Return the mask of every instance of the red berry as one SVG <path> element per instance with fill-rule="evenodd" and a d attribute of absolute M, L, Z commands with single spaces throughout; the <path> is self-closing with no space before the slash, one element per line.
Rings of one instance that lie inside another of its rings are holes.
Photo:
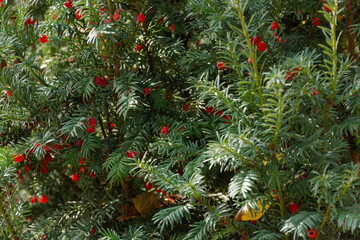
<path fill-rule="evenodd" d="M 260 40 L 260 39 L 257 35 L 254 39 L 254 37 L 251 38 L 251 44 L 255 45 L 255 46 L 259 44 Z"/>
<path fill-rule="evenodd" d="M 102 12 L 98 12 L 99 15 L 104 15 L 106 11 L 104 8 L 99 7 L 98 9 Z"/>
<path fill-rule="evenodd" d="M 164 22 L 164 16 L 162 16 L 158 21 L 157 23 L 159 24 Z"/>
<path fill-rule="evenodd" d="M 225 123 L 230 124 L 230 122 L 232 118 L 231 116 L 226 115 L 221 118 L 225 119 L 229 121 L 225 121 Z"/>
<path fill-rule="evenodd" d="M 32 16 L 31 18 L 27 18 L 25 22 L 26 25 L 34 25 L 36 21 L 36 18 L 35 20 Z"/>
<path fill-rule="evenodd" d="M 14 160 L 14 161 L 19 163 L 22 162 L 23 158 L 23 155 L 22 154 L 18 154 L 13 156 Z"/>
<path fill-rule="evenodd" d="M 77 140 L 76 145 L 81 146 L 83 145 L 83 141 L 81 140 Z"/>
<path fill-rule="evenodd" d="M 289 209 L 291 213 L 294 213 L 298 211 L 299 209 L 298 205 L 294 203 L 291 203 Z"/>
<path fill-rule="evenodd" d="M 133 158 L 137 156 L 137 154 L 133 151 L 129 151 L 127 154 L 127 155 L 129 158 Z"/>
<path fill-rule="evenodd" d="M 68 1 L 64 3 L 64 5 L 65 7 L 70 9 L 71 8 L 74 6 L 72 5 L 72 3 L 73 5 L 72 0 L 68 0 Z"/>
<path fill-rule="evenodd" d="M 281 37 L 278 37 L 277 40 L 279 43 L 284 43 L 285 39 Z"/>
<path fill-rule="evenodd" d="M 48 42 L 48 36 L 46 35 L 42 35 L 44 36 L 40 37 L 40 42 L 44 44 L 44 43 Z"/>
<path fill-rule="evenodd" d="M 93 170 L 89 172 L 88 173 L 88 177 L 90 177 L 91 178 L 96 176 L 96 174 Z"/>
<path fill-rule="evenodd" d="M 215 112 L 215 108 L 212 106 L 209 107 L 204 110 L 208 113 L 214 114 Z"/>
<path fill-rule="evenodd" d="M 144 14 L 142 13 L 140 13 L 137 17 L 137 22 L 141 23 L 145 22 L 146 19 Z"/>
<path fill-rule="evenodd" d="M 42 174 L 46 174 L 49 170 L 47 166 L 48 165 L 42 164 L 41 163 L 40 169 L 42 173 Z"/>
<path fill-rule="evenodd" d="M 306 174 L 303 174 L 300 176 L 300 180 L 302 180 L 308 177 L 307 176 Z M 317 113 L 317 110 L 315 108 L 315 113 Z"/>
<path fill-rule="evenodd" d="M 93 126 L 96 125 L 96 120 L 94 118 L 90 117 L 89 118 L 89 126 Z"/>
<path fill-rule="evenodd" d="M 311 239 L 315 239 L 317 236 L 317 230 L 311 229 L 308 231 L 308 237 Z"/>
<path fill-rule="evenodd" d="M 167 126 L 163 126 L 161 129 L 161 133 L 165 135 L 168 135 L 169 129 Z"/>
<path fill-rule="evenodd" d="M 327 4 L 325 5 L 324 6 L 324 10 L 327 12 L 331 12 L 330 6 L 331 5 Z"/>
<path fill-rule="evenodd" d="M 93 228 L 90 232 L 90 233 L 92 237 L 95 231 L 95 228 Z"/>
<path fill-rule="evenodd" d="M 76 173 L 72 175 L 72 180 L 76 182 L 80 180 L 80 176 Z"/>
<path fill-rule="evenodd" d="M 116 13 L 113 15 L 113 19 L 116 21 L 118 21 L 120 18 L 120 14 Z"/>
<path fill-rule="evenodd" d="M 106 84 L 106 80 L 100 77 L 94 77 L 94 81 L 93 79 L 95 85 L 98 86 L 105 86 Z"/>
<path fill-rule="evenodd" d="M 139 44 L 136 45 L 136 50 L 139 51 L 141 51 L 143 47 Z"/>
<path fill-rule="evenodd" d="M 184 108 L 184 112 L 185 110 L 187 112 L 189 108 L 189 104 L 186 103 L 184 106 L 183 110 Z"/>
<path fill-rule="evenodd" d="M 225 70 L 226 68 L 226 63 L 222 62 L 219 62 L 217 65 L 220 70 Z"/>
<path fill-rule="evenodd" d="M 279 29 L 279 27 L 278 23 L 274 21 L 271 25 L 270 29 L 275 31 Z"/>
<path fill-rule="evenodd" d="M 33 196 L 30 200 L 30 204 L 31 202 L 33 204 L 38 202 L 38 198 L 35 196 L 34 198 Z"/>
<path fill-rule="evenodd" d="M 82 15 L 81 14 L 81 10 L 78 10 L 76 13 L 76 18 L 78 19 L 80 19 L 84 16 Z"/>
<path fill-rule="evenodd" d="M 86 168 L 87 167 L 81 167 L 79 171 L 80 174 L 83 174 L 85 172 Z"/>
<path fill-rule="evenodd" d="M 150 94 L 150 89 L 148 88 L 144 88 L 143 90 L 143 94 L 146 96 Z"/>
<path fill-rule="evenodd" d="M 264 42 L 260 42 L 257 46 L 257 50 L 260 52 L 262 52 L 266 51 L 267 47 L 267 46 Z"/>
<path fill-rule="evenodd" d="M 314 18 L 313 18 L 312 22 L 314 26 L 319 26 L 321 23 L 320 19 L 316 17 Z"/>
<path fill-rule="evenodd" d="M 320 93 L 318 92 L 320 91 L 316 90 L 316 86 L 313 91 L 311 93 L 312 96 L 318 95 Z"/>
<path fill-rule="evenodd" d="M 253 62 L 251 58 L 248 58 L 248 62 L 252 64 Z"/>
<path fill-rule="evenodd" d="M 24 168 L 25 171 L 28 172 L 32 170 L 32 166 L 30 165 L 26 165 Z"/>
<path fill-rule="evenodd" d="M 114 123 L 110 123 L 110 127 L 113 128 L 115 127 Z"/>
<path fill-rule="evenodd" d="M 152 184 L 150 182 L 146 182 L 145 184 L 145 188 L 149 190 L 153 189 L 152 188 Z"/>
<path fill-rule="evenodd" d="M 171 32 L 175 31 L 174 30 L 174 24 L 172 24 L 170 28 Z"/>
<path fill-rule="evenodd" d="M 62 146 L 59 144 L 54 144 L 53 147 L 54 150 L 61 150 Z"/>
<path fill-rule="evenodd" d="M 96 130 L 95 126 L 92 125 L 88 127 L 87 126 L 87 130 L 89 134 L 90 134 L 96 131 Z"/>
<path fill-rule="evenodd" d="M 43 195 L 44 196 L 41 196 L 39 200 L 40 200 L 40 203 L 47 203 L 48 201 L 48 200 L 47 196 Z"/>
<path fill-rule="evenodd" d="M 9 97 L 13 96 L 12 95 L 10 91 L 6 91 L 6 95 Z"/>
<path fill-rule="evenodd" d="M 85 160 L 80 157 L 79 156 L 78 161 L 79 165 L 83 164 L 85 161 Z"/>

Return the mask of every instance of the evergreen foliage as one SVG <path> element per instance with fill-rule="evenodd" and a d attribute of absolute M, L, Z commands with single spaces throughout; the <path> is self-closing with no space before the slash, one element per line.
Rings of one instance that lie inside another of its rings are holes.
<path fill-rule="evenodd" d="M 316 230 L 316 239 L 358 239 L 360 235 L 360 170 L 359 161 L 360 139 L 360 70 L 359 65 L 360 3 L 349 0 L 266 1 L 262 0 L 134 0 L 65 0 L 29 1 L 5 0 L 0 2 L 0 107 L 0 239 L 98 239 L 107 240 L 130 239 L 251 239 L 255 240 L 294 239 L 310 239 L 310 230 Z"/>

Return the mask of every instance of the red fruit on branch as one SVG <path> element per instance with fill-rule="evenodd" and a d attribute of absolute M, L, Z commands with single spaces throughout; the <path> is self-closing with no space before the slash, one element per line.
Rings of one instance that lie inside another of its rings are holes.
<path fill-rule="evenodd" d="M 186 103 L 184 106 L 184 108 L 183 108 L 186 113 L 189 109 L 189 104 Z"/>
<path fill-rule="evenodd" d="M 311 239 L 315 239 L 317 236 L 317 230 L 311 229 L 308 231 L 308 237 Z"/>
<path fill-rule="evenodd" d="M 161 129 L 161 133 L 165 135 L 168 135 L 169 131 L 169 128 L 167 126 L 163 126 Z"/>
<path fill-rule="evenodd" d="M 13 156 L 14 160 L 14 161 L 19 163 L 23 161 L 23 155 L 22 154 L 18 154 Z"/>
<path fill-rule="evenodd" d="M 96 174 L 93 170 L 89 172 L 88 173 L 88 177 L 90 177 L 91 178 L 96 176 Z"/>
<path fill-rule="evenodd" d="M 110 123 L 110 127 L 113 128 L 115 127 L 114 123 Z"/>
<path fill-rule="evenodd" d="M 120 14 L 116 13 L 113 15 L 113 17 L 114 21 L 118 21 L 120 18 Z"/>
<path fill-rule="evenodd" d="M 93 79 L 95 85 L 98 86 L 105 86 L 106 84 L 106 80 L 104 78 L 98 77 L 94 77 L 94 81 Z"/>
<path fill-rule="evenodd" d="M 174 30 L 174 24 L 172 24 L 170 28 L 171 32 L 175 31 Z"/>
<path fill-rule="evenodd" d="M 157 23 L 159 24 L 164 22 L 164 16 L 162 16 L 158 21 Z"/>
<path fill-rule="evenodd" d="M 219 62 L 217 65 L 220 70 L 225 70 L 226 68 L 226 63 L 222 62 Z"/>
<path fill-rule="evenodd" d="M 73 7 L 73 1 L 71 0 L 67 0 L 64 4 L 65 7 L 69 9 Z"/>
<path fill-rule="evenodd" d="M 330 6 L 331 5 L 328 4 L 324 5 L 324 10 L 329 13 L 330 12 L 331 12 Z"/>
<path fill-rule="evenodd" d="M 299 209 L 298 205 L 294 203 L 291 203 L 289 207 L 290 212 L 293 213 L 297 212 Z"/>
<path fill-rule="evenodd" d="M 146 96 L 150 94 L 150 89 L 148 88 L 144 88 L 143 90 L 143 94 Z"/>
<path fill-rule="evenodd" d="M 205 109 L 206 112 L 212 114 L 216 113 L 215 112 L 215 108 L 213 106 L 209 106 L 209 107 Z"/>
<path fill-rule="evenodd" d="M 46 35 L 42 35 L 44 36 L 40 37 L 40 42 L 44 44 L 44 43 L 48 42 L 48 36 Z"/>
<path fill-rule="evenodd" d="M 81 19 L 84 15 L 81 15 L 81 10 L 80 9 L 76 11 L 76 17 L 77 19 Z"/>
<path fill-rule="evenodd" d="M 80 157 L 79 156 L 78 161 L 79 165 L 81 165 L 86 161 Z"/>
<path fill-rule="evenodd" d="M 32 170 L 32 166 L 30 165 L 26 165 L 24 168 L 25 171 L 28 172 Z"/>
<path fill-rule="evenodd" d="M 145 22 L 146 19 L 144 14 L 142 13 L 140 13 L 137 17 L 137 22 L 141 23 Z"/>
<path fill-rule="evenodd" d="M 278 23 L 274 21 L 271 25 L 270 28 L 270 29 L 275 31 L 279 29 L 279 27 Z"/>
<path fill-rule="evenodd" d="M 321 23 L 320 19 L 316 17 L 314 19 L 313 17 L 312 24 L 315 26 L 319 26 Z"/>
<path fill-rule="evenodd" d="M 319 94 L 319 92 L 316 88 L 315 86 L 313 91 L 312 89 L 309 90 L 312 90 L 311 95 L 314 96 Z"/>
<path fill-rule="evenodd" d="M 36 197 L 31 197 L 30 202 L 31 203 L 33 204 L 38 202 L 38 198 L 35 196 Z"/>
<path fill-rule="evenodd" d="M 90 125 L 92 126 L 87 127 L 87 130 L 89 134 L 90 134 L 96 131 L 96 129 L 94 125 Z"/>
<path fill-rule="evenodd" d="M 262 52 L 266 51 L 267 47 L 267 46 L 264 42 L 260 42 L 257 46 L 257 50 L 260 52 Z"/>
<path fill-rule="evenodd" d="M 278 37 L 277 40 L 277 42 L 282 43 L 284 43 L 285 39 L 281 37 Z"/>
<path fill-rule="evenodd" d="M 129 158 L 133 158 L 137 156 L 137 154 L 133 151 L 129 151 L 127 154 L 127 155 Z"/>
<path fill-rule="evenodd" d="M 6 91 L 6 95 L 9 97 L 13 96 L 12 95 L 10 91 Z"/>
<path fill-rule="evenodd" d="M 87 167 L 81 167 L 79 171 L 80 174 L 83 174 L 85 172 L 86 168 Z"/>
<path fill-rule="evenodd" d="M 48 169 L 47 165 L 43 164 L 40 166 L 40 172 L 41 170 L 42 174 L 44 174 L 48 173 L 49 169 Z"/>
<path fill-rule="evenodd" d="M 42 195 L 44 196 L 41 196 L 39 200 L 40 200 L 40 203 L 44 203 L 44 204 L 48 202 L 48 199 L 46 195 Z"/>
<path fill-rule="evenodd" d="M 76 173 L 72 175 L 72 180 L 76 182 L 80 180 L 80 175 L 79 175 Z"/>
<path fill-rule="evenodd" d="M 89 125 L 92 126 L 96 125 L 97 123 L 95 119 L 91 117 L 89 117 Z"/>
<path fill-rule="evenodd" d="M 145 184 L 145 188 L 149 190 L 153 189 L 152 188 L 152 184 L 150 182 L 146 182 Z"/>
<path fill-rule="evenodd" d="M 251 44 L 255 45 L 255 46 L 259 44 L 260 40 L 260 39 L 257 35 L 254 39 L 254 37 L 251 38 Z"/>
<path fill-rule="evenodd" d="M 140 52 L 143 48 L 140 44 L 137 44 L 136 46 L 136 50 Z"/>
<path fill-rule="evenodd" d="M 81 146 L 83 145 L 83 141 L 81 140 L 77 140 L 76 145 Z"/>

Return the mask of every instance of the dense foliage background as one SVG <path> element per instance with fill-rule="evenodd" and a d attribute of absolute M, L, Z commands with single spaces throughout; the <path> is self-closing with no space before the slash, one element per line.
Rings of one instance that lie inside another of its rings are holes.
<path fill-rule="evenodd" d="M 281 1 L 259 0 L 106 0 L 52 0 L 40 1 L 0 0 L 0 87 L 2 91 L 0 117 L 0 239 L 247 239 L 258 240 L 293 239 L 359 239 L 360 213 L 359 145 L 360 105 L 359 39 L 360 33 L 360 2 L 348 0 L 291 0 Z"/>

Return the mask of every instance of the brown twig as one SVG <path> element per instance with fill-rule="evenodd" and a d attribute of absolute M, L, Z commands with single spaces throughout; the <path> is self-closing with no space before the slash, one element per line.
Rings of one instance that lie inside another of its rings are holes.
<path fill-rule="evenodd" d="M 351 60 L 354 61 L 356 60 L 355 45 L 355 35 L 353 31 L 353 19 L 354 15 L 352 11 L 352 7 L 351 0 L 347 0 L 345 5 L 346 13 L 346 17 L 345 15 L 347 29 L 348 41 L 348 50 Z"/>

